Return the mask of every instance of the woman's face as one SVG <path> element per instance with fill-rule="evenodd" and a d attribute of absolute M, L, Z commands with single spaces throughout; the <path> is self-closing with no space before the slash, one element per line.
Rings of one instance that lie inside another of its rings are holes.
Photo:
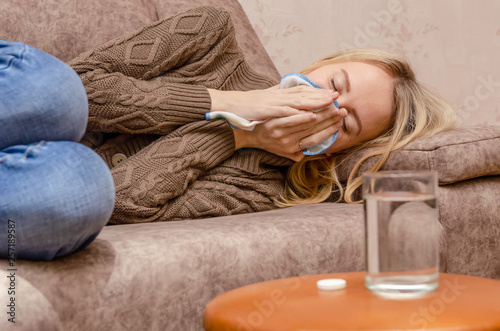
<path fill-rule="evenodd" d="M 375 138 L 384 132 L 390 126 L 393 110 L 393 79 L 387 71 L 376 65 L 360 62 L 345 62 L 336 64 L 325 65 L 305 75 L 308 79 L 326 89 L 332 89 L 339 92 L 338 103 L 340 108 L 345 108 L 348 115 L 342 121 L 337 139 L 331 147 L 325 152 L 327 156 L 346 149 L 365 141 Z"/>

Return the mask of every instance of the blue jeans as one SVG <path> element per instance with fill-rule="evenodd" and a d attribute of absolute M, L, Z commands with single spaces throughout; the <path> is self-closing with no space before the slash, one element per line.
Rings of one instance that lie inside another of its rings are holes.
<path fill-rule="evenodd" d="M 54 57 L 27 45 L 0 40 L 0 258 L 10 258 L 40 260 L 48 260 L 82 249 L 93 241 L 110 218 L 114 205 L 114 186 L 110 170 L 101 158 L 91 149 L 78 143 L 85 131 L 88 117 L 88 103 L 86 93 L 79 76 L 68 66 Z"/>

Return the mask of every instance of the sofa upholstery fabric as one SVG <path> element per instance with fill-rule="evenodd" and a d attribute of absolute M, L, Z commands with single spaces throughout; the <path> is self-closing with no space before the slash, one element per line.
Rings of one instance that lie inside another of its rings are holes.
<path fill-rule="evenodd" d="M 322 203 L 251 214 L 176 222 L 107 226 L 93 243 L 80 252 L 49 262 L 16 261 L 19 307 L 16 325 L 8 324 L 6 317 L 0 319 L 0 329 L 41 330 L 202 330 L 202 315 L 205 305 L 217 295 L 237 287 L 261 281 L 291 276 L 365 270 L 363 206 L 337 203 Z M 436 170 L 439 174 L 440 186 L 438 192 L 441 236 L 440 241 L 441 271 L 500 279 L 500 127 L 475 127 L 457 129 L 415 142 L 392 154 L 383 169 Z M 232 14 L 238 41 L 251 67 L 278 80 L 279 74 L 262 46 L 237 0 L 27 0 L 23 1 L 3 0 L 0 4 L 0 38 L 28 43 L 65 61 L 114 38 L 130 33 L 149 23 L 196 6 L 211 5 L 222 7 Z M 351 168 L 361 156 L 361 152 L 343 160 L 339 168 L 341 179 L 345 181 Z M 0 259 L 0 286 L 6 290 L 8 282 L 7 261 Z M 8 302 L 7 291 L 1 290 L 0 302 Z M 375 160 L 369 160 L 361 170 L 365 170 Z"/>
<path fill-rule="evenodd" d="M 500 127 L 496 126 L 487 127 L 481 126 L 462 127 L 440 133 L 425 139 L 418 140 L 397 151 L 393 152 L 381 170 L 434 170 L 439 173 L 439 185 L 444 185 L 484 176 L 500 175 Z M 350 171 L 361 156 L 372 150 L 365 150 L 345 157 L 338 168 L 341 180 L 346 182 Z M 376 163 L 376 157 L 372 157 L 364 163 L 359 172 L 363 173 Z"/>
<path fill-rule="evenodd" d="M 174 15 L 198 6 L 208 6 L 222 7 L 230 13 L 235 26 L 238 42 L 249 63 L 256 71 L 265 73 L 274 79 L 279 81 L 280 75 L 271 61 L 238 1 L 230 0 L 111 0 L 106 1 L 96 0 L 79 1 L 75 0 L 61 0 L 19 1 L 8 0 L 0 2 L 0 38 L 15 41 L 19 41 L 27 43 L 59 58 L 64 61 L 69 61 L 78 55 L 115 38 L 131 33 L 141 28 L 145 25 Z"/>
<path fill-rule="evenodd" d="M 364 229 L 361 205 L 334 204 L 327 203 L 316 205 L 202 220 L 106 226 L 96 241 L 81 252 L 50 262 L 17 261 L 20 288 L 17 297 L 20 307 L 27 310 L 30 302 L 36 301 L 40 307 L 35 311 L 50 312 L 42 322 L 55 327 L 61 324 L 63 330 L 202 330 L 202 316 L 205 305 L 216 296 L 237 287 L 261 281 L 300 275 L 349 271 L 360 271 L 364 269 Z M 18 322 L 30 325 L 28 315 L 19 313 Z M 0 270 L 7 270 L 7 261 L 0 260 Z M 6 291 L 2 291 L 0 297 L 5 303 Z M 3 318 L 0 322 L 0 327 L 6 322 Z"/>

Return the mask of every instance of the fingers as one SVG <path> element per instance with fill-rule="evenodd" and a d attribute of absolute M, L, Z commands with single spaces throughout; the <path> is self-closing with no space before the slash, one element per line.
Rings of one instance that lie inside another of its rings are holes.
<path fill-rule="evenodd" d="M 298 143 L 301 139 L 304 147 L 309 147 L 321 142 L 337 131 L 340 127 L 340 120 L 348 114 L 345 109 L 338 110 L 334 108 L 329 108 L 317 113 L 312 113 L 304 112 L 303 114 L 284 118 L 277 118 L 269 120 L 259 125 L 255 128 L 254 133 L 258 138 L 263 146 L 275 145 L 281 153 L 293 154 L 299 151 Z"/>
<path fill-rule="evenodd" d="M 304 155 L 298 143 L 300 140 L 304 148 L 313 146 L 325 140 L 339 130 L 341 126 L 341 119 L 347 116 L 347 111 L 343 108 L 339 110 L 335 106 L 330 103 L 325 109 L 318 112 L 300 110 L 297 114 L 285 117 L 276 118 L 272 118 L 256 126 L 252 132 L 253 146 L 290 159 L 297 162 L 303 159 Z"/>
<path fill-rule="evenodd" d="M 263 142 L 273 140 L 281 144 L 289 144 L 289 141 L 292 135 L 303 130 L 305 128 L 312 128 L 317 121 L 318 115 L 311 112 L 303 111 L 299 114 L 281 118 L 274 118 L 256 126 L 254 133 L 260 137 Z"/>
<path fill-rule="evenodd" d="M 332 136 L 336 132 L 341 129 L 341 119 L 347 116 L 347 111 L 343 108 L 339 110 L 338 115 L 330 116 L 328 115 L 328 111 L 322 111 L 321 113 L 325 112 L 327 114 L 319 114 L 318 119 L 319 122 L 312 128 L 299 131 L 293 135 L 294 139 L 298 142 L 300 141 L 303 147 L 306 148 L 313 146 L 322 142 Z"/>
<path fill-rule="evenodd" d="M 329 90 L 325 90 L 313 88 L 316 91 L 311 91 L 298 93 L 286 96 L 289 98 L 289 107 L 296 109 L 303 110 L 312 110 L 321 109 L 331 105 L 339 96 L 338 92 Z"/>
<path fill-rule="evenodd" d="M 280 89 L 275 86 L 264 90 L 238 91 L 223 91 L 211 89 L 207 89 L 211 99 L 211 106 L 210 111 L 219 111 L 228 112 L 248 120 L 263 120 L 290 116 L 302 114 L 304 110 L 308 111 L 312 110 L 321 109 L 332 105 L 333 101 L 339 97 L 338 93 L 331 90 L 317 88 L 306 86 L 298 86 L 286 89 Z"/>
<path fill-rule="evenodd" d="M 272 119 L 268 121 L 265 125 L 270 129 L 288 128 L 297 127 L 304 127 L 304 125 L 310 124 L 306 127 L 311 127 L 312 123 L 316 121 L 318 116 L 314 113 L 309 111 L 299 111 L 299 113 L 294 115 Z"/>
<path fill-rule="evenodd" d="M 274 103 L 279 108 L 275 111 L 281 116 L 289 116 L 297 113 L 297 111 L 304 110 L 312 110 L 324 108 L 332 104 L 334 100 L 340 96 L 337 91 L 316 88 L 302 85 L 290 88 L 275 90 L 275 87 L 269 89 L 274 89 L 275 96 Z"/>
<path fill-rule="evenodd" d="M 343 108 L 339 110 L 329 108 L 317 113 L 317 119 L 315 124 L 309 128 L 305 125 L 303 126 L 303 130 L 301 130 L 301 135 L 309 135 L 317 133 L 335 124 L 340 122 L 347 114 L 346 110 Z"/>
<path fill-rule="evenodd" d="M 264 125 L 267 130 L 274 132 L 277 136 L 288 135 L 306 130 L 310 130 L 305 133 L 310 134 L 322 130 L 325 125 L 332 124 L 346 116 L 347 112 L 345 110 L 338 110 L 333 105 L 321 111 L 315 113 L 307 111 L 301 111 L 298 115 L 294 115 L 286 117 L 270 119 Z M 324 126 L 319 129 L 317 126 L 322 122 Z M 325 120 L 331 120 L 328 122 L 324 123 Z"/>
<path fill-rule="evenodd" d="M 335 108 L 328 108 L 317 113 L 316 114 L 317 118 L 313 121 L 299 125 L 290 129 L 290 130 L 295 129 L 295 132 L 292 133 L 301 138 L 320 132 L 336 123 L 339 123 L 347 114 L 346 110 L 342 108 L 339 110 Z"/>
<path fill-rule="evenodd" d="M 321 131 L 317 133 L 308 136 L 300 140 L 304 148 L 306 148 L 314 146 L 324 141 L 333 135 L 340 129 L 341 124 L 338 122 L 333 125 L 327 127 Z"/>

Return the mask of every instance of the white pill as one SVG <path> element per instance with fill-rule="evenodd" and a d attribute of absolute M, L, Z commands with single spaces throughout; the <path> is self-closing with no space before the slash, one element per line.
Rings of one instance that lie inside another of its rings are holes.
<path fill-rule="evenodd" d="M 324 279 L 317 281 L 317 286 L 319 290 L 324 290 L 328 291 L 333 290 L 337 290 L 342 289 L 346 287 L 346 281 L 343 279 Z"/>

